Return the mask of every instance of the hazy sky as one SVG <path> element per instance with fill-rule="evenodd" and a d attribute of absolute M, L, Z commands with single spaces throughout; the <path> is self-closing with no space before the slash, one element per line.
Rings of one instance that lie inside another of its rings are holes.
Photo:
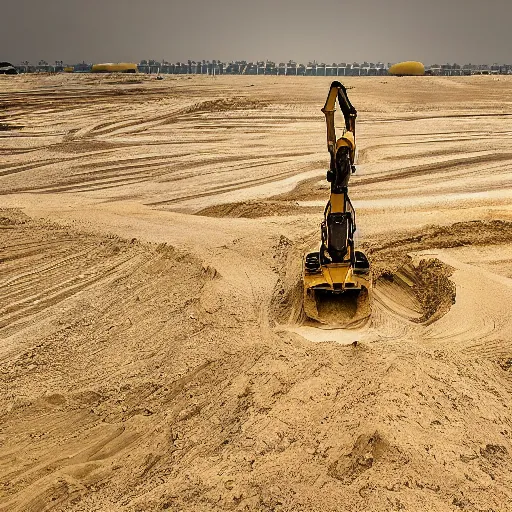
<path fill-rule="evenodd" d="M 185 60 L 218 59 L 226 61 L 239 59 L 284 61 L 289 59 L 304 62 L 314 59 L 327 62 L 420 60 L 427 64 L 451 62 L 494 63 L 512 63 L 512 0 L 278 0 L 1 0 L 2 26 L 0 33 L 0 59 L 18 63 L 23 60 L 34 62 L 40 60 L 73 62 L 138 61 L 144 58 L 165 59 L 170 61 Z"/>

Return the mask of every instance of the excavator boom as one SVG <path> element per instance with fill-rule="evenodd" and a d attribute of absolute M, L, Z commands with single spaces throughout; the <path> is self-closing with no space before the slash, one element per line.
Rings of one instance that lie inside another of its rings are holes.
<path fill-rule="evenodd" d="M 355 132 L 357 112 L 348 99 L 346 88 L 339 81 L 334 81 L 331 85 L 326 102 L 322 110 L 325 116 L 327 131 L 327 144 L 330 155 L 330 166 L 327 172 L 327 181 L 331 183 L 330 197 L 324 212 L 324 219 L 321 225 L 321 241 L 319 250 L 306 255 L 304 265 L 304 309 L 308 317 L 322 321 L 316 300 L 319 293 L 344 294 L 349 291 L 357 293 L 358 300 L 362 290 L 369 290 L 369 263 L 363 252 L 354 250 L 354 234 L 356 230 L 355 212 L 348 195 L 348 187 L 350 176 L 355 170 L 355 153 L 356 149 Z M 337 139 L 334 118 L 337 100 L 345 121 L 345 126 L 341 136 Z"/>

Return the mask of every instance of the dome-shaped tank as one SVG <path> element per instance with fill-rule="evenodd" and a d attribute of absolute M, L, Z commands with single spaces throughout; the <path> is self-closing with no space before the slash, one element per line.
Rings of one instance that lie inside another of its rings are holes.
<path fill-rule="evenodd" d="M 395 76 L 421 76 L 425 74 L 425 69 L 424 65 L 420 62 L 412 61 L 408 61 L 395 64 L 389 68 L 388 73 Z"/>

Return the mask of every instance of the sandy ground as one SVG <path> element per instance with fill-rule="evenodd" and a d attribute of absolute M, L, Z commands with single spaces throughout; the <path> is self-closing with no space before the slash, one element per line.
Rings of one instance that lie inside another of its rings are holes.
<path fill-rule="evenodd" d="M 330 79 L 315 77 L 173 77 L 65 75 L 0 77 L 0 510 L 11 511 L 243 511 L 512 511 L 512 326 L 512 77 L 414 78 L 347 78 L 350 98 L 358 110 L 358 170 L 351 180 L 351 196 L 358 215 L 358 242 L 371 258 L 374 283 L 371 321 L 355 329 L 336 329 L 305 323 L 301 309 L 301 257 L 319 241 L 319 225 L 328 193 L 325 175 L 328 159 L 322 113 Z"/>

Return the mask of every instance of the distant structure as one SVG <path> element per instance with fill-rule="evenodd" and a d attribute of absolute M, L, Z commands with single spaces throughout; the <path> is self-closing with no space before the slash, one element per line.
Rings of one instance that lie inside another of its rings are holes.
<path fill-rule="evenodd" d="M 139 71 L 145 73 L 178 74 L 230 75 L 265 75 L 298 76 L 378 76 L 387 74 L 387 67 L 382 63 L 370 63 L 366 62 L 361 65 L 357 63 L 350 64 L 344 63 L 335 63 L 329 64 L 313 61 L 306 65 L 292 61 L 276 63 L 272 61 L 259 61 L 255 62 L 239 61 L 234 61 L 226 63 L 219 61 L 192 61 L 172 63 L 165 61 L 160 62 L 153 60 L 142 60 L 138 65 Z"/>
<path fill-rule="evenodd" d="M 458 76 L 486 74 L 512 74 L 512 64 L 495 64 L 491 66 L 484 64 L 479 65 L 467 64 L 463 65 L 451 64 L 425 66 L 421 63 L 412 61 L 397 64 L 377 62 L 349 63 L 344 62 L 328 64 L 314 61 L 310 62 L 306 65 L 291 60 L 286 63 L 276 63 L 272 61 L 261 61 L 253 62 L 241 61 L 223 62 L 215 60 L 211 61 L 193 61 L 170 63 L 166 61 L 142 60 L 138 65 L 139 72 L 146 73 L 177 74 L 230 75 L 269 75 L 304 76 L 386 76 L 396 66 L 406 65 L 405 72 L 401 73 L 392 72 L 391 74 L 450 76 Z"/>
<path fill-rule="evenodd" d="M 84 62 L 80 63 L 79 63 L 72 66 L 69 66 L 74 68 L 74 72 L 82 73 L 86 73 L 91 72 L 92 68 L 92 65 Z"/>
<path fill-rule="evenodd" d="M 392 65 L 388 70 L 389 75 L 398 76 L 421 76 L 425 75 L 425 67 L 422 63 L 414 61 L 407 61 Z"/>
<path fill-rule="evenodd" d="M 18 74 L 18 70 L 10 63 L 9 62 L 1 61 L 0 64 L 0 74 L 4 74 L 13 75 Z"/>
<path fill-rule="evenodd" d="M 139 63 L 97 64 L 93 65 L 85 62 L 69 65 L 57 60 L 54 65 L 42 60 L 35 66 L 26 61 L 15 67 L 19 73 L 69 71 L 72 67 L 74 72 L 82 73 L 93 72 L 137 72 L 162 75 L 171 74 L 175 75 L 179 74 L 218 75 L 259 75 L 302 76 L 328 76 L 333 77 L 356 76 L 384 76 L 390 74 L 404 74 L 409 75 L 422 74 L 438 76 L 458 76 L 512 74 L 512 64 L 475 65 L 471 64 L 434 64 L 430 66 L 424 66 L 420 63 L 411 61 L 397 64 L 377 62 L 343 62 L 328 64 L 321 62 L 314 61 L 303 64 L 291 60 L 287 62 L 259 61 L 254 62 L 242 61 L 223 62 L 218 60 L 191 61 L 171 63 L 165 60 L 143 60 Z M 396 73 L 396 68 L 407 64 L 406 73 Z M 418 65 L 415 72 L 411 65 Z M 121 69 L 124 65 L 127 69 Z"/>

